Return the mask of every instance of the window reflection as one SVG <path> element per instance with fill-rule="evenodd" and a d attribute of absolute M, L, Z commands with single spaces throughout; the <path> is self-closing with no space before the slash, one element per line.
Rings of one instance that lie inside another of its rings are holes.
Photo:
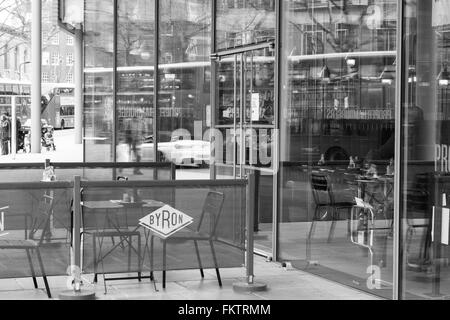
<path fill-rule="evenodd" d="M 114 37 L 113 39 L 114 5 L 112 0 L 103 0 L 101 1 L 87 1 L 85 8 L 85 32 L 84 36 L 85 46 L 85 106 L 84 110 L 85 140 L 85 160 L 88 162 L 109 162 L 113 161 L 113 118 L 114 113 L 113 96 L 113 70 L 114 54 L 113 49 Z"/>
<path fill-rule="evenodd" d="M 275 22 L 276 18 L 275 11 L 275 0 L 242 0 L 238 1 L 222 0 L 217 0 L 217 49 L 227 49 L 239 46 L 257 43 L 275 39 Z"/>
<path fill-rule="evenodd" d="M 392 249 L 393 187 L 395 131 L 396 1 L 386 0 L 364 1 L 286 1 L 282 2 L 282 27 L 283 33 L 281 111 L 281 200 L 280 249 L 282 258 L 293 261 L 295 266 L 374 293 L 392 297 Z"/>
<path fill-rule="evenodd" d="M 211 77 L 210 64 L 211 42 L 211 1 L 207 0 L 169 0 L 160 2 L 160 32 L 159 36 L 160 52 L 158 72 L 159 82 L 158 111 L 159 142 L 158 150 L 161 161 L 171 161 L 178 165 L 198 169 L 195 177 L 204 178 L 209 177 L 209 170 L 205 168 L 210 156 L 210 149 L 207 131 L 210 127 L 210 85 Z M 179 172 L 178 176 L 183 176 L 183 172 Z"/>
<path fill-rule="evenodd" d="M 146 148 L 142 145 L 153 137 L 154 113 L 153 105 L 154 89 L 154 30 L 155 26 L 154 9 L 154 0 L 134 0 L 130 1 L 118 1 L 117 59 L 116 109 L 117 115 L 116 131 L 117 135 L 117 162 L 141 162 L 145 152 L 145 161 L 155 161 L 153 148 Z"/>

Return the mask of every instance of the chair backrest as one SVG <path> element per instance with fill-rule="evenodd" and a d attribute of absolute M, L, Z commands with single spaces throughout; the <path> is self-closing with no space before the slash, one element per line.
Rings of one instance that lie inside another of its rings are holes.
<path fill-rule="evenodd" d="M 324 205 L 333 203 L 333 197 L 332 190 L 328 175 L 321 173 L 312 173 L 310 179 L 313 196 L 316 205 Z"/>
<path fill-rule="evenodd" d="M 211 237 L 214 236 L 216 231 L 222 210 L 225 198 L 223 193 L 212 191 L 210 191 L 207 196 L 204 203 L 198 226 L 197 227 L 197 231 L 201 231 L 200 230 L 205 219 L 205 215 L 209 215 L 212 226 L 210 234 Z"/>
<path fill-rule="evenodd" d="M 53 196 L 47 195 L 49 194 L 44 194 L 42 198 L 39 202 L 38 207 L 34 210 L 32 214 L 33 220 L 32 231 L 36 234 L 38 230 L 41 230 L 39 236 L 40 237 L 37 239 L 39 247 L 42 244 L 46 236 L 48 236 L 51 231 L 50 228 L 50 221 L 53 208 L 54 201 Z"/>

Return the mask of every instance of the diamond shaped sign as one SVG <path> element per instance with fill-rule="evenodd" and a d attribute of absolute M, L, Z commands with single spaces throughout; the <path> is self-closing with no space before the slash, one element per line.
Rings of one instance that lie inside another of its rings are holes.
<path fill-rule="evenodd" d="M 151 213 L 145 217 L 139 220 L 139 224 L 144 227 L 152 231 L 164 239 L 166 239 L 187 226 L 193 223 L 193 218 L 176 209 L 175 209 L 168 205 L 165 206 Z"/>

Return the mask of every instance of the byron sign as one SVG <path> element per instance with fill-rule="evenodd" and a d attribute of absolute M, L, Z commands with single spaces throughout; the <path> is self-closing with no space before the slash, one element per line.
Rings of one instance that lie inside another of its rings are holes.
<path fill-rule="evenodd" d="M 189 225 L 193 223 L 193 218 L 178 210 L 173 208 L 169 205 L 165 205 L 165 206 L 151 213 L 140 220 L 139 224 L 155 233 L 164 239 L 168 238 Z"/>

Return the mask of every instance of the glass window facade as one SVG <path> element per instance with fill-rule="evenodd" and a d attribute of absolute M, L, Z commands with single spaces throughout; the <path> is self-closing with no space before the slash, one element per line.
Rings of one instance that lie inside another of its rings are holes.
<path fill-rule="evenodd" d="M 448 42 L 450 38 L 448 22 L 450 1 L 388 0 L 130 0 L 85 1 L 85 157 L 87 162 L 141 162 L 168 161 L 177 164 L 177 179 L 244 179 L 250 171 L 257 173 L 257 189 L 255 226 L 257 250 L 278 261 L 289 261 L 296 268 L 390 299 L 426 299 L 446 296 L 448 287 L 449 201 L 450 140 L 447 136 L 447 89 L 450 83 Z"/>
<path fill-rule="evenodd" d="M 321 275 L 327 275 L 338 281 L 371 291 L 383 288 L 392 283 L 393 259 L 391 227 L 393 220 L 393 170 L 390 165 L 395 155 L 395 72 L 396 50 L 396 1 L 378 0 L 362 5 L 353 1 L 286 1 L 282 2 L 282 34 L 280 116 L 280 170 L 279 255 L 281 259 L 291 260 L 296 267 Z M 368 207 L 355 207 L 355 197 Z M 392 290 L 377 290 L 382 294 L 392 297 Z M 369 273 L 377 274 L 374 281 L 368 281 Z"/>
<path fill-rule="evenodd" d="M 450 79 L 448 71 L 450 40 L 449 34 L 450 1 L 425 1 L 409 0 L 403 2 L 403 37 L 404 41 L 401 55 L 402 65 L 402 114 L 401 119 L 402 129 L 401 150 L 402 170 L 400 213 L 402 225 L 401 234 L 401 244 L 402 248 L 400 293 L 402 298 L 437 299 L 447 296 L 450 288 L 448 263 L 449 255 L 449 175 L 448 148 L 450 141 L 448 122 L 449 118 L 448 108 L 450 102 L 448 96 Z"/>

